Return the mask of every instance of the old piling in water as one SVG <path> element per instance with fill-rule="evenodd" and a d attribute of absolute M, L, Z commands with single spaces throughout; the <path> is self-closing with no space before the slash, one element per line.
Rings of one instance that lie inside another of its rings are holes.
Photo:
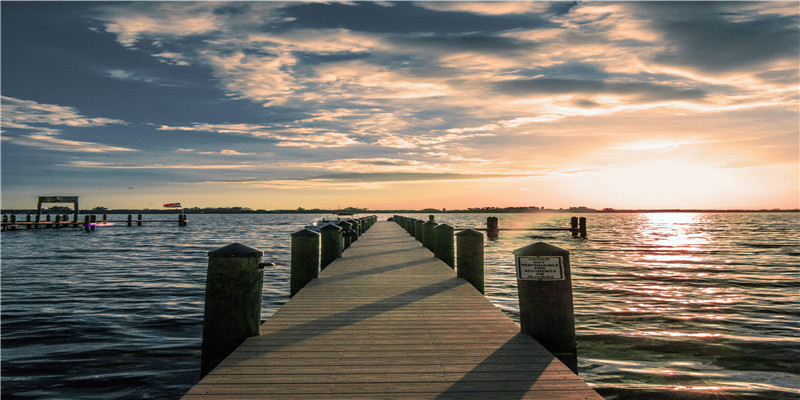
<path fill-rule="evenodd" d="M 580 217 L 579 220 L 579 231 L 580 237 L 585 239 L 587 236 L 587 222 L 585 217 Z"/>
<path fill-rule="evenodd" d="M 434 255 L 452 268 L 455 269 L 454 240 L 454 229 L 452 226 L 445 224 L 440 224 L 434 228 Z"/>
<path fill-rule="evenodd" d="M 487 217 L 487 238 L 492 239 L 497 239 L 499 236 L 499 222 L 497 217 Z"/>
<path fill-rule="evenodd" d="M 541 242 L 514 250 L 517 278 L 521 332 L 529 334 L 569 367 L 573 372 L 577 373 L 577 354 L 569 251 Z"/>
<path fill-rule="evenodd" d="M 141 226 L 142 224 L 142 214 L 138 214 L 137 219 L 137 226 Z"/>
<path fill-rule="evenodd" d="M 291 258 L 290 281 L 290 297 L 292 297 L 309 282 L 318 277 L 320 261 L 320 235 L 316 232 L 306 229 L 291 234 Z"/>
<path fill-rule="evenodd" d="M 456 268 L 457 276 L 464 279 L 471 284 L 482 294 L 484 294 L 484 235 L 480 232 L 470 229 L 455 233 L 456 241 L 456 250 L 457 254 L 456 261 Z"/>
<path fill-rule="evenodd" d="M 336 259 L 342 257 L 342 249 L 343 245 L 342 240 L 342 229 L 337 225 L 330 224 L 323 226 L 320 230 L 321 251 L 320 264 L 320 269 L 324 269 L 326 267 Z"/>
<path fill-rule="evenodd" d="M 205 376 L 247 338 L 259 335 L 263 272 L 261 262 L 263 252 L 238 243 L 229 245 L 209 252 L 204 314 L 201 365 L 201 376 Z"/>
<path fill-rule="evenodd" d="M 570 220 L 570 227 L 572 235 L 573 238 L 577 238 L 579 234 L 578 217 L 573 216 Z"/>

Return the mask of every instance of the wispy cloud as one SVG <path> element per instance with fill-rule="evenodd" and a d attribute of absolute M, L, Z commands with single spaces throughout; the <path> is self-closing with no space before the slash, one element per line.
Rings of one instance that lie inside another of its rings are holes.
<path fill-rule="evenodd" d="M 17 145 L 42 148 L 57 151 L 99 153 L 137 151 L 130 148 L 106 145 L 94 142 L 67 139 L 62 137 L 62 131 L 58 128 L 88 128 L 127 123 L 121 120 L 98 117 L 88 117 L 80 115 L 75 108 L 50 104 L 42 104 L 32 101 L 3 96 L 2 100 L 3 112 L 3 140 Z"/>

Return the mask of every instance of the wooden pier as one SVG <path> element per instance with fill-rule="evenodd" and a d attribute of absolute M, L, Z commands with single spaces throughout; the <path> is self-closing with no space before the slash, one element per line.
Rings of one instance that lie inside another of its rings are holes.
<path fill-rule="evenodd" d="M 183 399 L 560 399 L 603 399 L 583 381 L 530 336 L 520 333 L 520 328 L 452 269 L 393 222 L 377 222 L 357 241 L 293 297 L 261 326 L 259 336 L 249 338 L 186 394 Z"/>

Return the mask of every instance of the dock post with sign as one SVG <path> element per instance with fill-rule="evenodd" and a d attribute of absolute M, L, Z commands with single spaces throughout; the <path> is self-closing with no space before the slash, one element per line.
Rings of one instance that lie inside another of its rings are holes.
<path fill-rule="evenodd" d="M 577 374 L 577 355 L 569 251 L 543 242 L 538 242 L 514 251 L 516 268 L 519 300 L 521 332 L 531 335 L 573 371 Z"/>

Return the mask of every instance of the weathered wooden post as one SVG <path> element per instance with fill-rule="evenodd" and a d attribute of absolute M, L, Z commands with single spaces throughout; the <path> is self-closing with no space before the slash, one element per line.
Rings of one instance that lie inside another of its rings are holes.
<path fill-rule="evenodd" d="M 497 217 L 487 217 L 487 237 L 491 240 L 499 238 L 499 222 Z"/>
<path fill-rule="evenodd" d="M 423 225 L 424 234 L 423 232 L 423 245 L 432 252 L 436 249 L 434 248 L 435 244 L 434 229 L 438 224 L 432 220 L 427 221 Z"/>
<path fill-rule="evenodd" d="M 137 221 L 137 226 L 142 226 L 142 214 L 138 214 Z"/>
<path fill-rule="evenodd" d="M 89 215 L 85 215 L 84 222 L 84 230 L 88 233 L 91 229 L 90 225 L 92 224 L 90 222 L 91 220 Z"/>
<path fill-rule="evenodd" d="M 424 221 L 418 219 L 414 221 L 414 236 L 416 240 L 422 243 L 423 242 L 424 232 L 424 226 L 423 228 Z"/>
<path fill-rule="evenodd" d="M 569 251 L 541 242 L 514 250 L 517 278 L 521 332 L 529 334 L 577 374 L 577 354 Z"/>
<path fill-rule="evenodd" d="M 321 238 L 321 249 L 320 270 L 325 268 L 336 259 L 342 257 L 342 231 L 339 226 L 332 224 L 324 225 L 320 230 Z"/>
<path fill-rule="evenodd" d="M 578 221 L 578 217 L 573 216 L 572 218 L 571 216 L 570 224 L 572 236 L 573 238 L 577 238 L 579 233 Z"/>
<path fill-rule="evenodd" d="M 354 235 L 352 237 L 352 242 L 353 242 L 357 241 L 359 236 L 360 236 L 360 223 L 357 219 L 351 219 L 346 222 L 350 222 L 353 226 L 353 231 Z"/>
<path fill-rule="evenodd" d="M 351 234 L 352 224 L 346 221 L 341 221 L 337 224 L 341 227 L 342 231 L 343 249 L 347 249 L 351 246 L 352 242 Z"/>
<path fill-rule="evenodd" d="M 445 224 L 440 224 L 434 228 L 434 255 L 452 268 L 455 268 L 454 243 L 454 229 L 452 226 Z"/>
<path fill-rule="evenodd" d="M 309 282 L 318 277 L 319 270 L 320 250 L 320 235 L 316 232 L 306 229 L 291 234 L 291 258 L 290 281 L 290 297 L 292 297 Z"/>
<path fill-rule="evenodd" d="M 127 219 L 127 226 L 130 227 L 132 226 L 132 215 L 130 214 L 128 214 Z"/>
<path fill-rule="evenodd" d="M 57 228 L 61 228 L 61 215 L 56 215 L 55 218 L 54 227 Z"/>
<path fill-rule="evenodd" d="M 50 214 L 47 214 L 46 217 L 46 222 L 49 223 L 51 222 L 51 218 Z M 50 224 L 48 224 L 44 226 L 48 229 L 52 227 Z"/>
<path fill-rule="evenodd" d="M 103 214 L 102 217 L 102 222 L 105 222 L 103 223 L 107 222 L 107 214 Z"/>
<path fill-rule="evenodd" d="M 247 338 L 259 334 L 263 273 L 261 261 L 264 252 L 238 243 L 234 243 L 209 252 L 205 300 L 201 364 L 201 377 L 206 375 Z"/>
<path fill-rule="evenodd" d="M 16 215 L 12 214 L 10 217 L 10 221 L 12 226 L 11 229 L 12 230 L 16 230 L 17 228 L 17 226 L 15 226 L 17 222 L 16 219 Z"/>
<path fill-rule="evenodd" d="M 580 217 L 579 220 L 579 229 L 580 237 L 585 239 L 587 236 L 587 222 L 585 217 Z"/>
<path fill-rule="evenodd" d="M 32 215 L 28 214 L 26 216 L 26 222 L 28 222 L 27 226 L 26 224 L 26 229 L 32 229 L 32 225 L 30 224 L 31 220 L 31 216 Z"/>
<path fill-rule="evenodd" d="M 95 227 L 97 219 L 97 216 L 93 214 L 90 218 L 91 225 L 90 223 L 91 229 L 91 231 L 94 231 L 96 227 Z M 49 218 L 48 219 L 49 221 Z"/>
<path fill-rule="evenodd" d="M 457 276 L 464 279 L 471 284 L 482 294 L 484 293 L 484 235 L 480 232 L 470 229 L 455 233 L 456 239 L 456 253 L 457 251 L 456 266 Z"/>

